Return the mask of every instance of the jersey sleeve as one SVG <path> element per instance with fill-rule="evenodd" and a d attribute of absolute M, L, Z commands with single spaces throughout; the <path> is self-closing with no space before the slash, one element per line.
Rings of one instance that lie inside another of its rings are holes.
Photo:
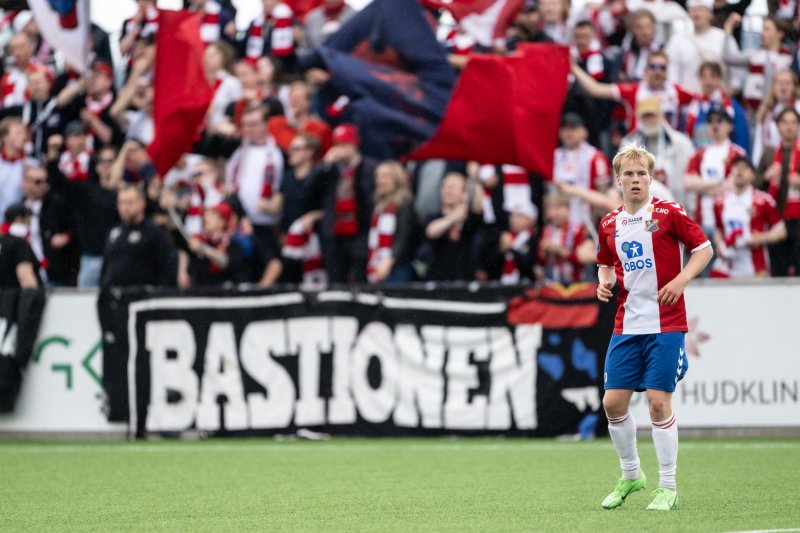
<path fill-rule="evenodd" d="M 610 165 L 605 155 L 601 151 L 597 150 L 594 155 L 592 160 L 590 172 L 591 172 L 590 180 L 591 188 L 596 190 L 600 187 L 604 187 L 611 183 Z"/>
<path fill-rule="evenodd" d="M 778 211 L 776 202 L 772 197 L 764 193 L 761 197 L 760 207 L 761 215 L 770 228 L 776 225 L 783 219 Z"/>
<path fill-rule="evenodd" d="M 679 241 L 683 243 L 685 247 L 693 253 L 710 245 L 710 242 L 705 234 L 698 224 L 691 218 L 688 215 L 683 207 L 676 203 L 670 203 L 672 214 L 671 212 L 672 229 Z"/>
<path fill-rule="evenodd" d="M 638 89 L 638 82 L 627 82 L 625 83 L 620 83 L 614 84 L 615 90 L 616 88 L 617 101 L 624 101 L 630 104 L 631 108 L 635 108 L 636 93 Z"/>
<path fill-rule="evenodd" d="M 686 174 L 701 174 L 701 165 L 703 152 L 700 150 L 696 151 L 688 162 L 686 170 Z"/>
<path fill-rule="evenodd" d="M 598 267 L 613 267 L 614 264 L 613 259 L 613 254 L 608 244 L 608 230 L 601 227 L 597 246 L 597 263 Z"/>
<path fill-rule="evenodd" d="M 767 191 L 770 196 L 771 197 L 775 200 L 777 200 L 779 191 L 779 182 L 776 180 L 771 180 L 769 184 L 768 191 Z"/>

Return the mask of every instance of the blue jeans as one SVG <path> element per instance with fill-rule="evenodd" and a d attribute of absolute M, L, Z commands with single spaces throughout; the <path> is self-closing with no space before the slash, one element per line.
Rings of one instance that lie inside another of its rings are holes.
<path fill-rule="evenodd" d="M 80 268 L 77 283 L 78 288 L 94 288 L 99 286 L 102 272 L 103 259 L 101 256 L 81 255 L 80 262 Z"/>

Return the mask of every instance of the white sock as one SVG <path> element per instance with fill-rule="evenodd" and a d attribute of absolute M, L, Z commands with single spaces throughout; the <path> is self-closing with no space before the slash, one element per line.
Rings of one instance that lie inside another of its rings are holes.
<path fill-rule="evenodd" d="M 674 414 L 667 419 L 661 422 L 652 421 L 652 434 L 659 466 L 659 487 L 663 487 L 673 491 L 676 490 L 676 474 L 678 451 L 678 429 L 676 420 Z"/>
<path fill-rule="evenodd" d="M 621 417 L 617 418 L 608 418 L 609 425 L 608 426 L 610 436 L 613 442 L 620 460 L 623 478 L 628 479 L 636 479 L 641 475 L 639 458 L 636 441 L 636 426 L 635 419 L 630 411 Z"/>

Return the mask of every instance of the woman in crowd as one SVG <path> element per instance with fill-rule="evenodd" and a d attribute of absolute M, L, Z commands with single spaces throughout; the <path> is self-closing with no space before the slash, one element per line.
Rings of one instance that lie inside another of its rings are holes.
<path fill-rule="evenodd" d="M 385 161 L 378 166 L 375 173 L 374 207 L 368 239 L 367 279 L 369 283 L 376 284 L 386 282 L 406 282 L 412 280 L 412 270 L 410 262 L 413 251 L 414 238 L 416 226 L 408 175 L 404 167 L 395 161 Z"/>

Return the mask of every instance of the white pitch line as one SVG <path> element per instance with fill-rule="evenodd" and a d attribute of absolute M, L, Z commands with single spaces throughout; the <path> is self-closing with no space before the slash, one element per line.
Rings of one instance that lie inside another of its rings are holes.
<path fill-rule="evenodd" d="M 177 444 L 149 443 L 110 445 L 72 444 L 51 446 L 35 444 L 22 444 L 0 445 L 0 454 L 17 453 L 83 453 L 88 452 L 111 453 L 122 452 L 129 453 L 218 453 L 257 452 L 261 453 L 280 452 L 302 453 L 309 452 L 394 452 L 404 449 L 412 451 L 447 452 L 459 451 L 546 452 L 561 452 L 600 451 L 612 448 L 611 444 L 605 442 L 519 445 L 512 442 L 496 444 L 441 443 L 417 444 L 388 443 L 384 444 L 347 444 L 334 441 L 316 443 L 305 441 L 277 444 L 270 441 L 262 444 L 230 444 L 201 442 Z M 686 443 L 679 446 L 681 450 L 715 451 L 724 450 L 750 451 L 769 450 L 800 449 L 800 443 L 787 443 L 749 443 L 736 444 Z"/>
<path fill-rule="evenodd" d="M 748 531 L 728 532 L 729 533 L 781 533 L 796 532 L 800 532 L 800 528 L 793 528 L 789 529 L 777 529 L 755 530 Z"/>

